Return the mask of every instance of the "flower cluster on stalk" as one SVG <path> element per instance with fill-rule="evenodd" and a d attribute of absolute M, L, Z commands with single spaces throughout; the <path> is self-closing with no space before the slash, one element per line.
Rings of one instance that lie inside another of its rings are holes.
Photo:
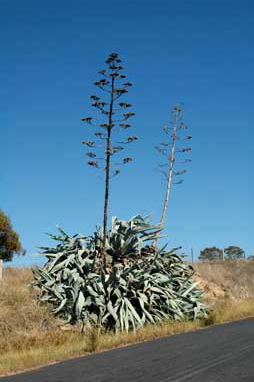
<path fill-rule="evenodd" d="M 117 53 L 111 53 L 105 62 L 107 66 L 107 70 L 100 70 L 99 73 L 102 78 L 93 84 L 107 96 L 107 100 L 95 94 L 90 97 L 92 101 L 92 107 L 96 108 L 104 119 L 104 121 L 99 123 L 91 116 L 82 118 L 82 121 L 95 128 L 100 128 L 94 131 L 95 140 L 82 142 L 87 148 L 95 150 L 86 153 L 89 158 L 87 162 L 88 165 L 99 169 L 106 170 L 107 157 L 111 157 L 124 149 L 124 145 L 137 141 L 139 137 L 130 135 L 123 141 L 113 143 L 112 136 L 113 132 L 119 133 L 120 129 L 123 132 L 132 127 L 128 120 L 136 114 L 132 111 L 128 111 L 133 105 L 127 102 L 117 102 L 123 95 L 128 93 L 128 88 L 132 86 L 132 82 L 126 81 L 126 75 L 122 74 L 123 66 L 121 65 L 122 61 L 119 57 Z M 121 162 L 112 162 L 109 166 L 117 166 L 131 162 L 133 158 L 123 158 Z M 113 176 L 120 174 L 119 167 L 110 175 Z M 102 150 L 104 154 L 97 156 L 96 150 Z M 109 148 L 107 144 L 110 137 L 110 141 Z"/>
<path fill-rule="evenodd" d="M 164 126 L 163 131 L 167 137 L 167 141 L 162 142 L 154 148 L 165 158 L 165 162 L 159 164 L 159 168 L 157 170 L 163 174 L 167 179 L 169 175 L 169 171 L 173 170 L 172 174 L 175 176 L 183 175 L 187 173 L 187 169 L 177 169 L 175 172 L 175 166 L 184 165 L 193 161 L 189 158 L 185 158 L 179 161 L 177 159 L 178 152 L 183 154 L 192 152 L 191 146 L 183 147 L 181 143 L 185 141 L 190 141 L 192 138 L 192 136 L 183 134 L 183 131 L 187 130 L 188 126 L 184 122 L 183 108 L 180 104 L 176 104 L 173 108 L 170 113 L 170 126 Z M 183 180 L 182 179 L 171 183 L 175 184 L 182 184 Z"/>

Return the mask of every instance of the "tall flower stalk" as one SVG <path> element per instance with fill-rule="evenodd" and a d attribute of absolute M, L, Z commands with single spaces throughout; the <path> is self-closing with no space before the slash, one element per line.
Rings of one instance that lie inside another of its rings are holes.
<path fill-rule="evenodd" d="M 94 133 L 97 142 L 93 141 L 82 142 L 90 151 L 85 154 L 90 158 L 87 162 L 88 165 L 105 171 L 105 184 L 104 199 L 103 222 L 102 263 L 106 269 L 106 246 L 107 234 L 108 212 L 110 181 L 111 177 L 115 176 L 120 174 L 119 166 L 122 164 L 127 164 L 134 159 L 126 157 L 119 162 L 112 161 L 111 157 L 125 149 L 124 146 L 137 140 L 138 136 L 127 136 L 124 141 L 114 143 L 112 137 L 113 133 L 118 133 L 126 130 L 130 128 L 129 119 L 136 114 L 127 110 L 133 106 L 129 103 L 123 102 L 117 102 L 122 96 L 128 93 L 128 88 L 133 85 L 126 80 L 126 76 L 122 73 L 123 67 L 121 64 L 122 60 L 119 58 L 117 53 L 111 53 L 105 62 L 107 66 L 106 70 L 100 70 L 101 80 L 94 82 L 95 86 L 101 90 L 107 96 L 107 100 L 102 99 L 96 95 L 92 95 L 91 98 L 93 101 L 92 106 L 97 109 L 104 119 L 103 123 L 95 123 L 92 117 L 81 118 L 83 121 L 94 127 L 99 127 L 99 130 Z M 102 155 L 99 156 L 93 151 L 103 149 Z M 115 171 L 110 171 L 113 166 Z"/>
<path fill-rule="evenodd" d="M 192 159 L 186 158 L 184 160 L 178 161 L 177 158 L 178 153 L 187 153 L 191 151 L 191 147 L 182 147 L 182 141 L 190 140 L 193 138 L 189 135 L 182 135 L 183 131 L 185 131 L 189 128 L 184 124 L 184 118 L 182 106 L 177 103 L 173 108 L 170 113 L 170 127 L 166 126 L 163 127 L 163 131 L 167 137 L 166 141 L 164 141 L 154 148 L 166 159 L 163 163 L 159 164 L 159 172 L 163 173 L 164 180 L 166 177 L 166 187 L 164 201 L 161 216 L 160 225 L 163 230 L 166 215 L 168 208 L 170 195 L 172 187 L 172 184 L 179 184 L 183 183 L 183 180 L 173 182 L 174 177 L 185 174 L 188 171 L 185 169 L 179 169 L 175 170 L 176 166 L 189 163 Z"/>

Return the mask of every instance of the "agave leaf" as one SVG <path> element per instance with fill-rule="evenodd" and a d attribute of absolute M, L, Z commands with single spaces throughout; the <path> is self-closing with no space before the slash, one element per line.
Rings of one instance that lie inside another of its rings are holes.
<path fill-rule="evenodd" d="M 75 306 L 76 311 L 76 315 L 79 316 L 80 316 L 85 303 L 85 299 L 82 291 L 80 291 L 78 297 L 76 304 L 76 308 Z"/>
<path fill-rule="evenodd" d="M 87 307 L 91 306 L 92 302 L 92 298 L 90 296 L 88 297 L 84 300 L 83 306 L 85 307 Z"/>
<path fill-rule="evenodd" d="M 108 311 L 115 320 L 116 322 L 118 321 L 118 317 L 116 311 L 114 309 L 111 301 L 110 300 L 107 304 L 107 307 Z"/>
<path fill-rule="evenodd" d="M 58 307 L 52 310 L 52 312 L 56 314 L 58 313 L 62 310 L 63 310 L 64 307 L 67 301 L 67 298 L 63 299 Z"/>
<path fill-rule="evenodd" d="M 134 317 L 132 311 L 128 310 L 129 318 L 131 322 L 132 326 L 133 331 L 134 330 L 135 333 L 136 331 L 136 327 Z"/>
<path fill-rule="evenodd" d="M 145 315 L 148 319 L 150 322 L 155 323 L 153 318 L 151 314 L 145 309 L 143 309 Z"/>
<path fill-rule="evenodd" d="M 106 307 L 105 306 L 105 300 L 104 296 L 100 296 L 95 298 L 95 302 L 96 306 Z"/>
<path fill-rule="evenodd" d="M 95 291 L 94 290 L 90 285 L 86 285 L 87 291 L 94 297 L 99 297 L 98 293 Z"/>
<path fill-rule="evenodd" d="M 155 287 L 151 287 L 150 290 L 154 292 L 156 292 L 160 294 L 164 294 L 164 292 L 161 288 Z"/>
<path fill-rule="evenodd" d="M 135 318 L 139 323 L 142 327 L 142 323 L 140 318 L 138 314 L 133 306 L 130 301 L 126 298 L 124 299 L 126 303 L 126 304 L 131 312 Z"/>
<path fill-rule="evenodd" d="M 126 304 L 124 305 L 125 311 L 125 329 L 128 334 L 129 328 L 129 314 L 128 309 L 126 305 Z"/>
<path fill-rule="evenodd" d="M 122 301 L 121 304 L 119 311 L 120 327 L 122 332 L 123 331 L 124 331 L 125 316 L 124 305 L 124 301 Z"/>
<path fill-rule="evenodd" d="M 103 323 L 107 322 L 107 320 L 110 315 L 110 313 L 108 312 L 104 315 L 103 316 L 101 320 L 101 323 Z"/>
<path fill-rule="evenodd" d="M 182 292 L 182 296 L 185 297 L 187 295 L 188 295 L 189 292 L 199 284 L 198 282 L 194 282 L 183 294 Z"/>
<path fill-rule="evenodd" d="M 143 304 L 148 304 L 148 299 L 147 295 L 143 294 L 145 293 L 137 292 L 140 297 L 140 299 L 145 303 Z"/>
<path fill-rule="evenodd" d="M 63 257 L 66 258 L 66 257 L 65 253 L 61 252 L 60 252 L 51 263 L 51 265 L 50 263 L 47 269 L 47 272 L 50 273 L 52 269 L 53 269 L 55 265 L 59 260 L 59 259 Z"/>
<path fill-rule="evenodd" d="M 69 235 L 66 233 L 65 232 L 60 226 L 56 225 L 57 228 L 64 238 L 69 238 Z"/>

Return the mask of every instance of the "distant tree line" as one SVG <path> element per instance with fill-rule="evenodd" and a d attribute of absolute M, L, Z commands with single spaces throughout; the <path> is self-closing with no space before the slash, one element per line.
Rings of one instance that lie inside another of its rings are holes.
<path fill-rule="evenodd" d="M 200 253 L 199 260 L 203 261 L 207 260 L 209 261 L 224 260 L 236 260 L 245 259 L 246 257 L 245 252 L 241 247 L 232 245 L 222 249 L 215 246 L 211 247 L 207 247 L 203 249 Z M 254 259 L 254 256 L 250 256 L 246 259 L 250 260 Z"/>

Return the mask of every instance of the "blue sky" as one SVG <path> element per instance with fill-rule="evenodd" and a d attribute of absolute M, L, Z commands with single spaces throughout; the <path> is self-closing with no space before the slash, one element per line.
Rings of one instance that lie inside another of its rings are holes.
<path fill-rule="evenodd" d="M 253 104 L 254 94 L 254 5 L 252 1 L 143 1 L 100 1 L 95 2 L 46 0 L 41 3 L 30 0 L 12 0 L 0 4 L 1 68 L 0 73 L 1 173 L 0 206 L 11 218 L 14 227 L 20 234 L 23 245 L 27 250 L 26 257 L 16 257 L 10 265 L 17 266 L 43 263 L 44 258 L 33 256 L 37 246 L 51 244 L 43 232 L 54 232 L 57 223 L 71 234 L 79 233 L 92 234 L 96 224 L 102 223 L 104 183 L 98 180 L 95 171 L 84 164 L 86 160 L 81 142 L 91 138 L 91 131 L 79 119 L 91 114 L 90 97 L 95 91 L 93 84 L 108 54 L 117 51 L 122 58 L 126 73 L 133 86 L 125 100 L 134 103 L 133 134 L 140 137 L 139 142 L 133 144 L 126 154 L 136 160 L 122 169 L 122 175 L 112 180 L 109 205 L 109 217 L 115 215 L 125 220 L 136 214 L 153 214 L 153 222 L 158 222 L 161 212 L 164 193 L 160 175 L 153 170 L 159 158 L 153 147 L 163 139 L 161 128 L 169 122 L 169 111 L 175 102 L 182 102 L 192 137 L 192 162 L 182 185 L 173 188 L 165 228 L 170 247 L 182 245 L 188 255 L 192 245 L 196 259 L 202 247 L 240 245 L 249 256 L 254 250 L 253 228 L 254 218 L 254 204 L 252 196 L 254 183 L 251 171 L 254 163 L 253 143 L 254 139 Z"/>

